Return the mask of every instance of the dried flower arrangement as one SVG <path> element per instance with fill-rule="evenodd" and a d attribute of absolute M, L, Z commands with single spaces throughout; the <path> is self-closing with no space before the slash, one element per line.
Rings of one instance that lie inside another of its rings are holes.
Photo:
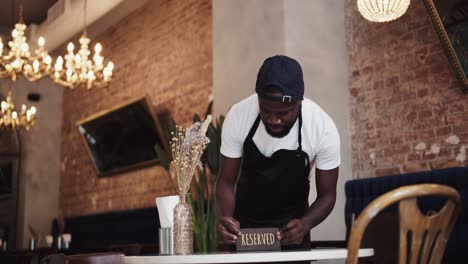
<path fill-rule="evenodd" d="M 216 229 L 217 218 L 214 193 L 214 187 L 219 169 L 219 160 L 221 140 L 221 133 L 224 116 L 221 115 L 209 124 L 206 134 L 210 141 L 205 150 L 201 158 L 202 167 L 197 167 L 187 194 L 187 202 L 192 206 L 193 214 L 194 251 L 198 253 L 208 253 L 218 250 L 217 230 Z M 175 192 L 178 192 L 177 175 L 175 165 L 171 162 L 172 154 L 166 152 L 162 146 L 157 144 L 155 149 L 163 167 L 166 169 L 173 185 Z M 167 139 L 169 139 L 168 145 L 170 145 L 170 139 L 177 135 L 175 122 L 173 119 L 169 119 L 163 129 Z M 194 114 L 193 122 L 201 122 L 200 116 Z M 208 116 L 211 112 L 211 102 L 204 116 Z"/>
<path fill-rule="evenodd" d="M 171 132 L 172 138 L 171 143 L 172 159 L 173 157 L 172 163 L 176 172 L 178 189 L 179 195 L 183 196 L 187 195 L 191 181 L 195 172 L 196 168 L 202 166 L 200 159 L 207 145 L 210 141 L 208 137 L 205 134 L 212 119 L 212 118 L 209 114 L 203 123 L 197 122 L 187 129 L 177 126 L 175 132 Z"/>
<path fill-rule="evenodd" d="M 174 227 L 173 231 L 174 243 L 174 253 L 180 255 L 193 254 L 193 211 L 190 205 L 187 204 L 186 199 L 190 184 L 197 167 L 203 167 L 200 159 L 210 140 L 205 134 L 211 122 L 211 117 L 209 114 L 203 123 L 197 122 L 187 129 L 176 127 L 175 132 L 172 132 L 171 146 L 172 158 L 172 164 L 175 171 L 180 200 L 174 209 Z"/>

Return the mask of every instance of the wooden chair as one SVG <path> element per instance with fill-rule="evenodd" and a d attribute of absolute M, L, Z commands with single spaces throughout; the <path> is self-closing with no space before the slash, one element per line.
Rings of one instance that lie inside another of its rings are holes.
<path fill-rule="evenodd" d="M 400 223 L 399 242 L 399 264 L 411 264 L 422 263 L 439 264 L 442 260 L 446 245 L 461 208 L 461 201 L 460 196 L 456 190 L 448 186 L 435 184 L 418 184 L 398 188 L 384 194 L 369 204 L 362 212 L 356 220 L 352 228 L 348 243 L 348 251 L 347 264 L 358 264 L 358 253 L 363 235 L 370 221 L 381 211 L 391 205 L 399 202 L 399 219 Z M 447 202 L 439 212 L 432 212 L 424 216 L 417 205 L 417 198 L 424 196 L 441 196 L 447 198 Z"/>

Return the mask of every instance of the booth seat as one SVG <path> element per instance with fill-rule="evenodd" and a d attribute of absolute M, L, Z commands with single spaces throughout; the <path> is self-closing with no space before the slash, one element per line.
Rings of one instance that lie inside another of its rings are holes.
<path fill-rule="evenodd" d="M 73 236 L 69 247 L 79 252 L 118 251 L 129 254 L 150 253 L 158 253 L 158 232 L 160 225 L 158 211 L 155 206 L 150 208 L 136 209 L 95 214 L 83 216 L 71 217 L 64 218 L 64 233 L 69 233 Z M 55 238 L 60 234 L 57 218 L 52 222 L 52 232 Z"/>
<path fill-rule="evenodd" d="M 460 167 L 422 172 L 363 179 L 357 179 L 348 181 L 345 185 L 346 200 L 345 209 L 345 218 L 348 234 L 352 224 L 353 215 L 357 218 L 364 208 L 372 201 L 379 196 L 389 191 L 402 186 L 424 183 L 431 183 L 447 185 L 457 189 L 462 199 L 462 209 L 453 230 L 446 249 L 444 259 L 444 263 L 466 263 L 468 256 L 468 167 Z M 371 223 L 363 240 L 363 246 L 375 246 L 377 243 L 376 256 L 384 254 L 377 263 L 385 263 L 384 259 L 390 263 L 396 260 L 398 249 L 398 210 L 397 206 L 393 206 L 381 214 L 380 218 Z M 436 210 L 440 209 L 444 201 L 440 198 L 436 197 L 429 197 L 418 201 L 421 210 L 426 213 L 430 210 Z"/>

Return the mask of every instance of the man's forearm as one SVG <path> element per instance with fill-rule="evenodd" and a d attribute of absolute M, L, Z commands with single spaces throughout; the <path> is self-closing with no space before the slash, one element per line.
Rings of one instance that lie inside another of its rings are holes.
<path fill-rule="evenodd" d="M 235 207 L 235 186 L 237 175 L 241 161 L 241 158 L 229 158 L 221 154 L 220 167 L 217 181 L 216 186 L 216 194 L 218 214 L 220 217 L 223 216 L 232 217 L 234 213 Z"/>
<path fill-rule="evenodd" d="M 234 186 L 231 184 L 221 181 L 219 181 L 216 186 L 216 200 L 218 212 L 219 216 L 228 216 L 232 217 L 234 213 L 235 205 L 235 197 Z"/>
<path fill-rule="evenodd" d="M 336 195 L 326 195 L 328 196 L 319 197 L 315 200 L 307 210 L 305 214 L 301 219 L 301 221 L 305 227 L 309 230 L 321 223 L 331 212 L 333 210 L 336 199 Z"/>

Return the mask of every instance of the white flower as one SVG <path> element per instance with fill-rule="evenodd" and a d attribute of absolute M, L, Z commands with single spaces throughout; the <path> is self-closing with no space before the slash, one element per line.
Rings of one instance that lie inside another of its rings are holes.
<path fill-rule="evenodd" d="M 372 164 L 374 165 L 375 163 L 376 155 L 373 151 L 370 155 L 371 163 Z"/>
<path fill-rule="evenodd" d="M 459 137 L 455 135 L 450 135 L 452 136 L 447 137 L 445 141 L 446 143 L 454 145 L 457 145 L 460 141 Z"/>
<path fill-rule="evenodd" d="M 434 154 L 436 155 L 440 153 L 440 145 L 437 143 L 433 144 L 432 144 L 430 149 L 430 153 Z"/>
<path fill-rule="evenodd" d="M 465 155 L 466 155 L 466 147 L 464 144 L 463 146 L 461 146 L 459 151 L 461 151 L 459 152 Z"/>
<path fill-rule="evenodd" d="M 208 115 L 205 120 L 202 124 L 199 132 L 199 135 L 203 136 L 205 135 L 208 128 L 212 120 L 212 116 L 210 115 Z"/>
<path fill-rule="evenodd" d="M 459 153 L 456 158 L 456 161 L 460 163 L 462 163 L 466 161 L 466 148 L 464 145 L 460 148 Z"/>
<path fill-rule="evenodd" d="M 418 143 L 415 147 L 415 150 L 418 151 L 420 151 L 425 150 L 427 146 L 426 143 L 422 142 Z"/>

